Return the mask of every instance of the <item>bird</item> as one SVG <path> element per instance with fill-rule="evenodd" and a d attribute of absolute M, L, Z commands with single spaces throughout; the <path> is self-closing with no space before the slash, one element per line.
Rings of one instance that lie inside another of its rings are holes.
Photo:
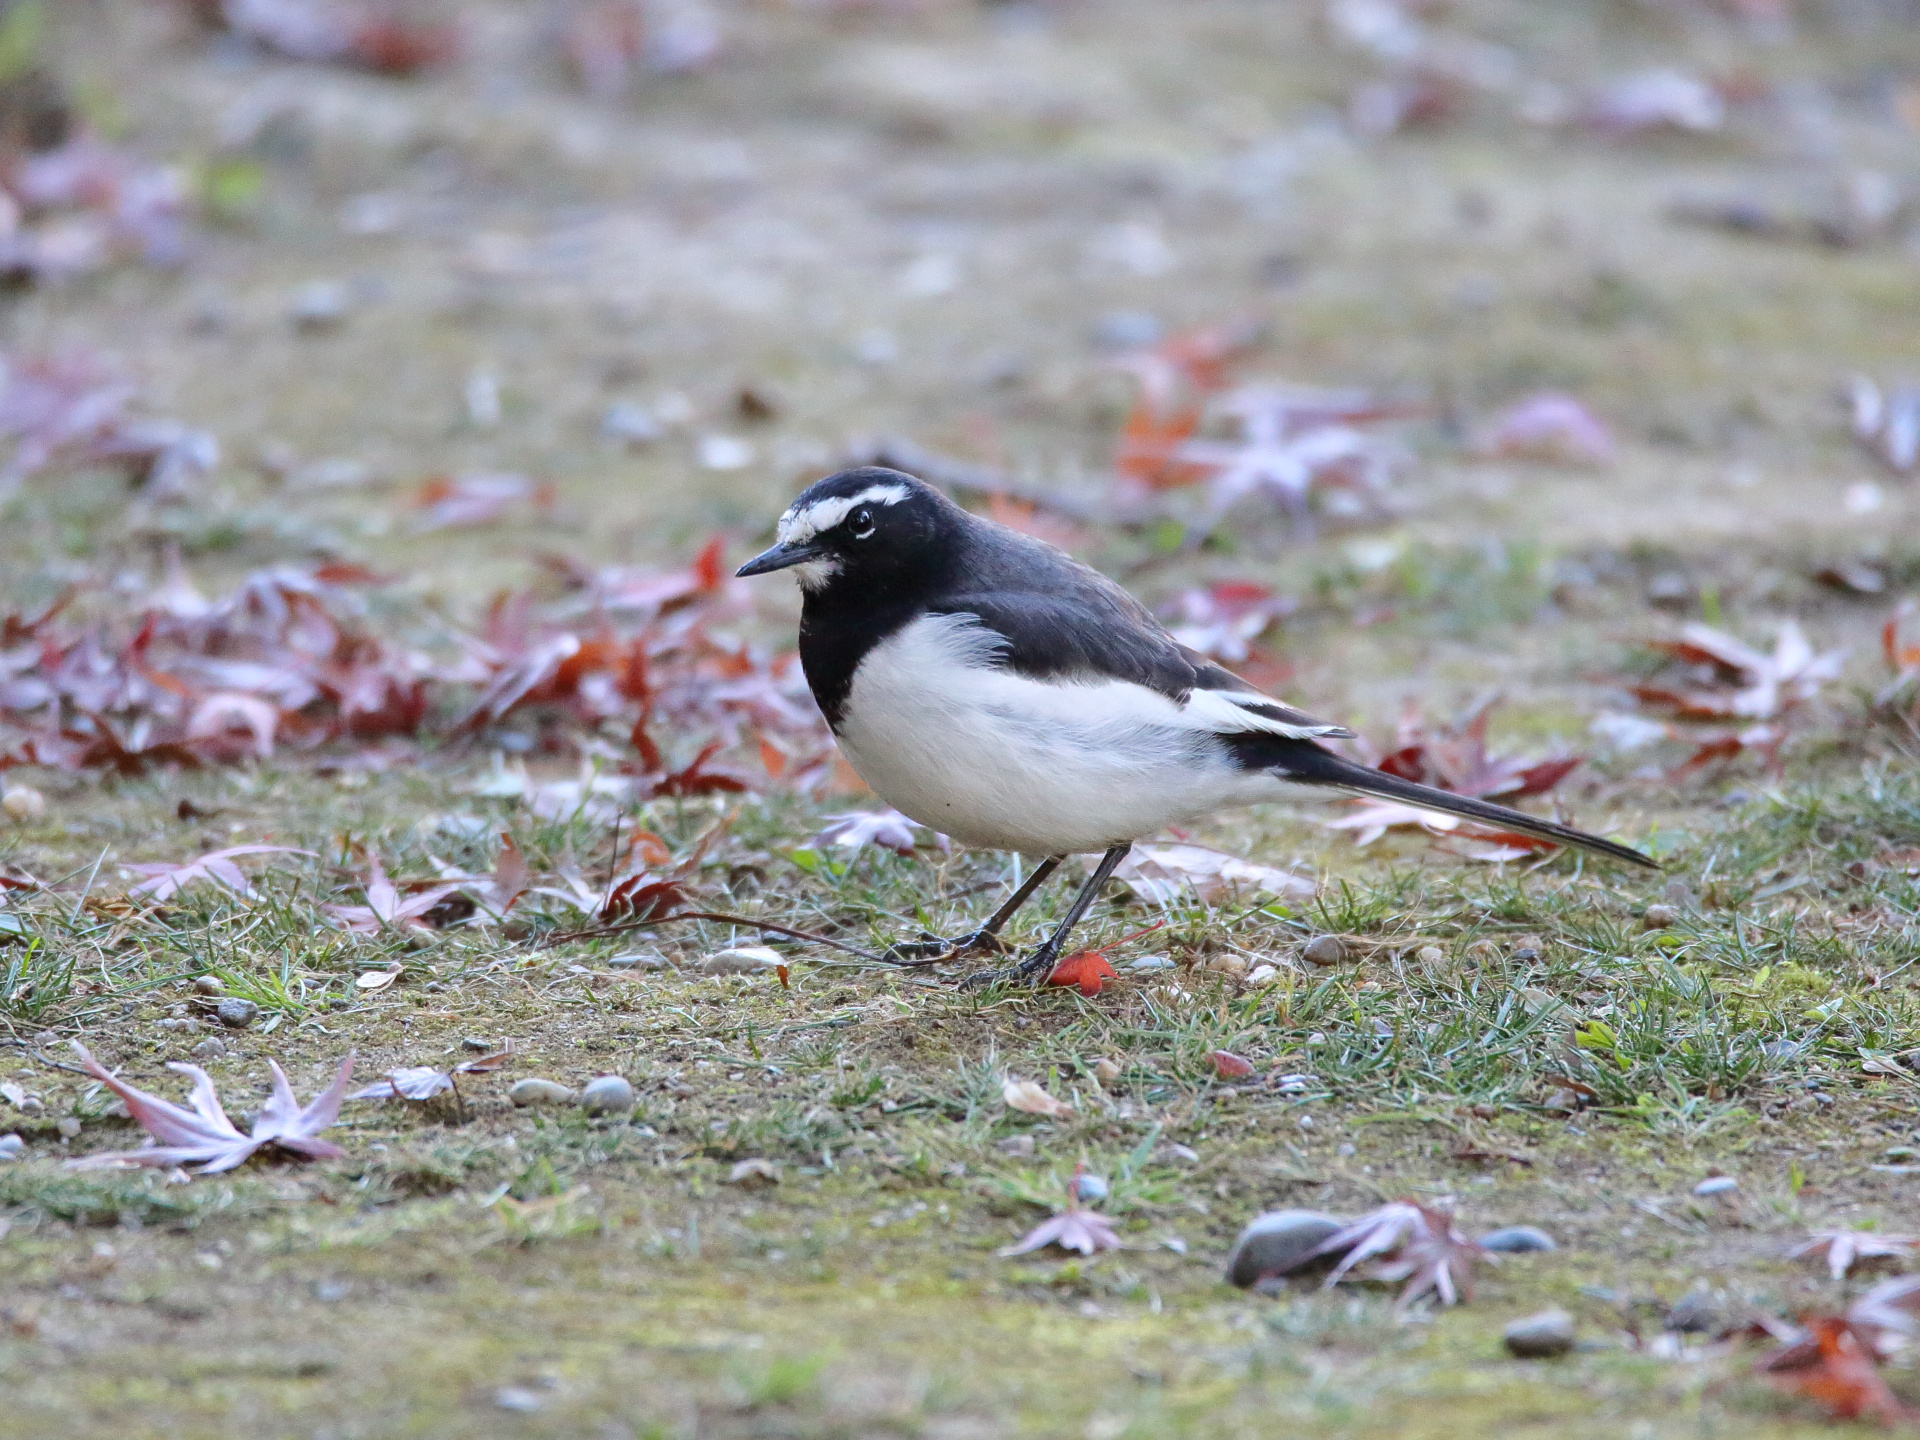
<path fill-rule="evenodd" d="M 912 474 L 872 464 L 842 470 L 808 485 L 777 521 L 775 544 L 737 568 L 739 578 L 792 570 L 803 595 L 797 646 L 806 681 L 845 758 L 876 795 L 904 815 L 968 847 L 1017 852 L 1038 862 L 1005 902 L 975 931 L 950 939 L 929 935 L 891 948 L 887 957 L 903 964 L 1000 949 L 999 932 L 1070 854 L 1101 856 L 1052 932 L 1019 964 L 969 979 L 1040 978 L 1051 973 L 1076 925 L 1136 842 L 1227 808 L 1309 792 L 1391 800 L 1657 870 L 1656 862 L 1629 846 L 1477 798 L 1436 789 L 1349 761 L 1322 743 L 1354 733 L 1284 704 L 1174 638 L 1137 599 L 1108 577 L 1040 540 L 973 514 Z"/>

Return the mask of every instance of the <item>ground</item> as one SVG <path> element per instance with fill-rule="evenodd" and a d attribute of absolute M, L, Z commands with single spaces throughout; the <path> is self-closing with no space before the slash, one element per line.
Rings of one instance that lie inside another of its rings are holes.
<path fill-rule="evenodd" d="M 0 299 L 0 334 L 13 355 L 80 349 L 116 356 L 150 408 L 218 435 L 220 467 L 158 521 L 100 469 L 38 476 L 4 502 L 0 607 L 23 611 L 82 581 L 81 611 L 157 586 L 170 548 L 209 595 L 264 565 L 348 561 L 387 577 L 378 613 L 467 625 L 503 586 L 557 594 L 552 561 L 679 566 L 713 533 L 744 558 L 797 488 L 871 437 L 898 437 L 1076 495 L 1098 489 L 1130 394 L 1118 342 L 1233 319 L 1264 327 L 1241 373 L 1407 399 L 1412 460 L 1376 514 L 1301 526 L 1255 509 L 1196 549 L 1143 526 L 1075 524 L 1066 540 L 1157 605 L 1191 584 L 1250 579 L 1298 602 L 1272 637 L 1286 698 L 1385 741 L 1410 697 L 1437 721 L 1496 691 L 1495 749 L 1590 757 L 1555 796 L 1579 822 L 1650 849 L 1666 869 L 1645 875 L 1571 859 L 1494 867 L 1404 832 L 1360 848 L 1311 804 L 1225 817 L 1195 838 L 1314 878 L 1313 898 L 1103 903 L 1085 938 L 1175 960 L 1084 997 L 897 972 L 779 940 L 788 973 L 706 978 L 694 966 L 750 933 L 707 922 L 558 943 L 542 922 L 349 936 L 316 905 L 355 902 L 369 852 L 400 877 L 491 865 L 506 830 L 541 876 L 614 853 L 599 814 L 541 815 L 487 788 L 503 757 L 485 736 L 423 746 L 384 768 L 318 755 L 130 777 L 17 768 L 48 810 L 0 829 L 6 862 L 61 885 L 1 954 L 18 1159 L 0 1167 L 8 1280 L 0 1302 L 0 1435 L 302 1436 L 1559 1436 L 1804 1435 L 1829 1423 L 1748 1375 L 1757 1345 L 1717 1335 L 1749 1317 L 1831 1308 L 1859 1288 L 1785 1255 L 1814 1228 L 1915 1229 L 1914 887 L 1920 804 L 1909 730 L 1885 720 L 1878 627 L 1920 579 L 1912 490 L 1848 433 L 1848 377 L 1903 378 L 1920 278 L 1899 224 L 1849 243 L 1681 222 L 1675 207 L 1742 198 L 1820 219 L 1868 174 L 1911 188 L 1920 35 L 1902 4 L 1459 3 L 1420 22 L 1499 45 L 1565 96 L 1656 66 L 1716 77 L 1736 102 L 1717 131 L 1615 135 L 1517 120 L 1511 90 L 1474 94 L 1440 124 L 1372 135 L 1347 110 L 1381 66 L 1309 5 L 1276 0 L 729 7 L 713 66 L 590 99 L 556 58 L 557 5 L 449 2 L 464 56 L 404 79 L 268 57 L 156 0 L 63 0 L 48 7 L 44 57 L 116 144 L 190 168 L 214 199 L 180 267 L 124 266 Z M 771 793 L 656 800 L 622 815 L 683 852 L 721 816 L 731 825 L 698 873 L 702 904 L 872 944 L 984 914 L 1010 870 L 1005 856 L 807 849 L 823 815 L 875 802 Z M 66 1046 L 76 1037 L 139 1085 L 177 1098 L 173 1062 L 213 1035 L 227 1052 L 206 1066 L 239 1114 L 256 1104 L 272 1057 L 305 1099 L 350 1049 L 363 1079 L 512 1042 L 512 1066 L 431 1103 L 350 1103 L 334 1161 L 271 1159 L 211 1178 L 64 1169 L 65 1158 L 138 1143 Z M 1765 647 L 1786 619 L 1847 659 L 1780 752 L 1682 771 L 1683 746 L 1616 754 L 1587 728 L 1650 669 L 1640 643 L 1702 620 Z M 1480 1268 L 1468 1303 L 1396 1314 L 1388 1286 L 1237 1292 L 1221 1276 L 1236 1231 L 1260 1210 L 1301 1205 L 1346 1216 L 1401 1197 L 1450 1201 L 1466 1231 L 1538 1224 L 1560 1248 Z M 1503 406 L 1541 389 L 1573 393 L 1612 430 L 1612 461 L 1582 468 L 1479 454 L 1471 441 Z M 524 471 L 555 497 L 495 524 L 417 534 L 408 498 L 433 475 Z M 1087 1259 L 996 1254 L 1061 1203 L 1076 1163 L 1108 1181 L 1123 1249 Z M 246 842 L 313 851 L 254 862 L 255 897 L 194 885 L 158 909 L 123 903 L 130 865 Z M 638 1088 L 631 1117 L 511 1106 L 509 1083 L 609 1074 Z M 1581 1344 L 1556 1362 L 1510 1359 L 1501 1328 L 1550 1304 L 1573 1311 Z M 225 1032 L 193 1008 L 197 976 L 259 1004 L 251 1027 Z M 787 645 L 797 605 L 785 580 L 759 582 L 753 637 Z M 601 435 L 615 402 L 652 407 L 668 433 L 640 448 Z M 1298 954 L 1321 931 L 1399 942 L 1325 969 Z M 1075 1112 L 1042 1119 L 1003 1104 L 1007 1079 L 1037 1080 Z M 1215 1049 L 1310 1084 L 1221 1079 Z M 295 323 L 314 283 L 339 285 L 339 313 Z M 1883 583 L 1864 595 L 1815 576 L 1864 563 Z M 576 774 L 572 752 L 530 756 L 535 779 Z M 742 1159 L 768 1161 L 777 1184 L 728 1183 Z"/>

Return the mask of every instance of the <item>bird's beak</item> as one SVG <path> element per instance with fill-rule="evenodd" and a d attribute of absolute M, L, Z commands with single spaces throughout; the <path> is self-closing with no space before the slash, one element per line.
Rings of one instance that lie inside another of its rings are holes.
<path fill-rule="evenodd" d="M 749 560 L 736 571 L 736 577 L 743 578 L 774 572 L 804 563 L 825 553 L 826 546 L 815 542 L 803 542 L 794 544 L 777 544 Z"/>

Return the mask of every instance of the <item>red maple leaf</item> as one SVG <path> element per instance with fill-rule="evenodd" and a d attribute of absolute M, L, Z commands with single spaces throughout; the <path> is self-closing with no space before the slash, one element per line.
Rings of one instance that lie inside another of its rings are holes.
<path fill-rule="evenodd" d="M 1776 1388 L 1819 1405 L 1834 1419 L 1852 1420 L 1870 1418 L 1888 1426 L 1911 1417 L 1911 1413 L 1895 1396 L 1879 1373 L 1879 1353 L 1873 1336 L 1846 1316 L 1823 1315 L 1804 1319 L 1805 1337 L 1758 1360 L 1754 1370 Z"/>
<path fill-rule="evenodd" d="M 1082 995 L 1090 998 L 1101 993 L 1105 979 L 1118 979 L 1117 973 L 1102 953 L 1095 950 L 1086 950 L 1068 956 L 1059 961 L 1047 977 L 1047 985 L 1077 986 Z"/>

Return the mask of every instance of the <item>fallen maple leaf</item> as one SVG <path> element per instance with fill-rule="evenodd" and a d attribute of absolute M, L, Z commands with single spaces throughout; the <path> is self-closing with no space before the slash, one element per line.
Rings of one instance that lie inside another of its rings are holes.
<path fill-rule="evenodd" d="M 1110 1218 L 1093 1211 L 1082 1209 L 1078 1201 L 1079 1181 L 1085 1169 L 1084 1164 L 1076 1164 L 1073 1182 L 1068 1185 L 1066 1207 L 1030 1231 L 1016 1244 L 1002 1249 L 997 1253 L 1003 1257 L 1019 1256 L 1051 1245 L 1088 1256 L 1104 1250 L 1121 1248 L 1122 1243 L 1113 1230 Z"/>
<path fill-rule="evenodd" d="M 389 928 L 431 929 L 431 924 L 423 917 L 448 895 L 462 887 L 456 883 L 441 883 L 404 899 L 376 857 L 369 857 L 369 874 L 363 885 L 367 904 L 363 906 L 328 904 L 321 907 L 340 928 L 354 934 L 376 935 Z"/>
<path fill-rule="evenodd" d="M 447 1072 L 432 1066 L 402 1067 L 387 1072 L 380 1081 L 345 1096 L 345 1100 L 391 1099 L 395 1098 L 417 1101 L 429 1100 L 442 1093 L 451 1092 L 458 1096 L 457 1075 L 491 1073 L 503 1067 L 514 1053 L 508 1048 L 459 1064 Z"/>
<path fill-rule="evenodd" d="M 924 827 L 895 810 L 889 808 L 876 811 L 856 811 L 826 816 L 823 828 L 808 843 L 815 848 L 826 846 L 856 850 L 872 844 L 903 856 L 912 856 L 916 846 L 915 832 Z"/>
<path fill-rule="evenodd" d="M 1493 1257 L 1455 1227 L 1450 1213 L 1415 1201 L 1388 1203 L 1342 1228 L 1296 1262 L 1295 1269 L 1324 1256 L 1342 1256 L 1322 1286 L 1329 1289 L 1364 1264 L 1368 1267 L 1363 1278 L 1406 1282 L 1395 1307 L 1402 1310 L 1430 1290 L 1447 1306 L 1471 1296 L 1471 1266 L 1475 1260 Z"/>
<path fill-rule="evenodd" d="M 1030 1081 L 1017 1081 L 1010 1078 L 1003 1083 L 1003 1100 L 1010 1108 L 1050 1118 L 1072 1118 L 1076 1112 L 1072 1107 L 1051 1096 L 1037 1083 Z"/>
<path fill-rule="evenodd" d="M 1911 1236 L 1847 1229 L 1814 1233 L 1811 1238 L 1789 1252 L 1789 1259 L 1816 1256 L 1826 1260 L 1832 1279 L 1841 1280 L 1857 1262 L 1879 1259 L 1901 1259 L 1912 1255 L 1920 1241 Z"/>
<path fill-rule="evenodd" d="M 416 533 L 483 525 L 501 517 L 511 505 L 526 500 L 539 510 L 550 509 L 556 495 L 551 483 L 537 483 L 527 476 L 512 474 L 474 474 L 437 477 L 423 484 L 411 501 L 420 514 L 412 527 Z"/>
<path fill-rule="evenodd" d="M 1605 425 L 1577 400 L 1564 394 L 1545 392 L 1528 397 L 1500 414 L 1479 437 L 1474 448 L 1485 455 L 1570 465 L 1600 466 L 1610 462 L 1614 454 L 1613 440 Z"/>
<path fill-rule="evenodd" d="M 1049 974 L 1045 983 L 1056 986 L 1075 986 L 1083 996 L 1091 998 L 1100 994 L 1105 980 L 1118 978 L 1117 973 L 1101 951 L 1085 950 L 1068 956 L 1059 961 Z"/>
<path fill-rule="evenodd" d="M 1755 1371 L 1777 1389 L 1815 1403 L 1837 1420 L 1874 1419 L 1887 1426 L 1910 1418 L 1911 1412 L 1898 1400 L 1879 1373 L 1879 1355 L 1873 1337 L 1845 1316 L 1812 1316 L 1803 1321 L 1804 1337 L 1756 1361 Z"/>
<path fill-rule="evenodd" d="M 253 893 L 246 875 L 233 862 L 237 856 L 262 853 L 281 853 L 311 856 L 313 852 L 289 847 L 266 845 L 242 845 L 207 853 L 189 861 L 129 864 L 123 869 L 148 878 L 129 890 L 130 895 L 147 897 L 156 903 L 165 903 L 188 884 L 204 879 L 210 880 L 242 896 L 250 897 Z"/>
<path fill-rule="evenodd" d="M 97 1062 L 77 1040 L 72 1044 L 86 1072 L 118 1095 L 136 1121 L 152 1138 L 146 1146 L 130 1151 L 97 1154 L 67 1162 L 74 1167 L 199 1165 L 198 1175 L 232 1170 L 265 1146 L 273 1146 L 305 1159 L 332 1159 L 345 1153 L 340 1147 L 317 1136 L 336 1121 L 355 1059 L 351 1053 L 342 1059 L 332 1085 L 301 1109 L 279 1065 L 269 1059 L 273 1091 L 258 1113 L 251 1134 L 239 1133 L 222 1109 L 212 1079 L 198 1066 L 170 1062 L 168 1067 L 194 1080 L 190 1110 L 127 1084 Z"/>

